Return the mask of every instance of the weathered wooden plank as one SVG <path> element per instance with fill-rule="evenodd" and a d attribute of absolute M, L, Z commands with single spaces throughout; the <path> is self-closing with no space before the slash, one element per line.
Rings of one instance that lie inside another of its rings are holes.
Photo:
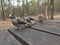
<path fill-rule="evenodd" d="M 38 24 L 32 26 L 32 28 L 34 28 L 46 31 L 58 34 L 60 35 L 60 23 L 56 21 L 55 22 L 51 21 L 46 21 L 41 24 L 38 23 Z"/>
<path fill-rule="evenodd" d="M 0 30 L 0 45 L 21 45 L 10 33 L 9 34 L 7 30 Z"/>
<path fill-rule="evenodd" d="M 23 39 L 19 37 L 15 34 L 13 33 L 15 32 L 13 32 L 8 29 L 8 32 L 14 36 L 22 45 L 30 45 L 28 43 L 23 40 Z"/>
<path fill-rule="evenodd" d="M 22 31 L 14 31 L 15 28 L 13 28 L 9 30 L 11 31 L 17 35 L 17 36 L 21 38 L 25 41 L 31 45 L 60 45 L 60 37 L 49 34 L 42 32 L 31 29 L 29 29 L 29 28 Z"/>

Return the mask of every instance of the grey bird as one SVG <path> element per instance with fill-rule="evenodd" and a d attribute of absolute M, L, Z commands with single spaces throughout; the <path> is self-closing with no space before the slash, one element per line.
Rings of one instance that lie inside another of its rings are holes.
<path fill-rule="evenodd" d="M 44 18 L 45 17 L 41 14 L 38 14 L 38 18 L 39 22 L 43 22 Z"/>
<path fill-rule="evenodd" d="M 33 23 L 30 21 L 34 21 L 34 19 L 29 16 L 25 16 L 25 20 L 29 23 Z"/>
<path fill-rule="evenodd" d="M 17 27 L 18 27 L 18 30 L 22 30 L 24 25 L 26 24 L 28 24 L 17 17 L 15 16 L 17 15 L 10 15 L 12 19 L 12 24 Z"/>

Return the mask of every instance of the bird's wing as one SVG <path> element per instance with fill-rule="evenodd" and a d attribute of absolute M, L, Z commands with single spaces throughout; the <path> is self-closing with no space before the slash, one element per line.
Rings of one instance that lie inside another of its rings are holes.
<path fill-rule="evenodd" d="M 17 19 L 18 24 L 25 24 L 27 23 L 19 19 Z"/>
<path fill-rule="evenodd" d="M 29 16 L 30 20 L 34 20 L 31 16 L 30 18 Z"/>

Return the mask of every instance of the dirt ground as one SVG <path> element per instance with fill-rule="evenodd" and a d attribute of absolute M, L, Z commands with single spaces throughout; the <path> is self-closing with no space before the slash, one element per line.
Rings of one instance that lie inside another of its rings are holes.
<path fill-rule="evenodd" d="M 7 29 L 11 27 L 13 27 L 13 26 L 10 20 L 4 21 L 0 20 L 0 29 Z"/>
<path fill-rule="evenodd" d="M 53 19 L 60 20 L 60 15 L 57 15 L 53 17 L 55 18 Z"/>

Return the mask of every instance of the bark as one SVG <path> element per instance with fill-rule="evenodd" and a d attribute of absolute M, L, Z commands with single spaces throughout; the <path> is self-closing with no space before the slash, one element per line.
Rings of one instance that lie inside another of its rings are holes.
<path fill-rule="evenodd" d="M 37 12 L 39 12 L 39 0 L 37 0 Z"/>
<path fill-rule="evenodd" d="M 47 13 L 48 14 L 47 10 L 48 12 L 48 7 L 46 3 L 47 0 L 45 0 L 45 19 L 47 20 L 48 19 L 47 15 L 48 17 Z"/>
<path fill-rule="evenodd" d="M 1 0 L 1 1 L 2 13 L 3 20 L 6 20 L 6 17 L 4 13 L 4 8 L 3 3 L 4 5 L 3 0 Z"/>
<path fill-rule="evenodd" d="M 28 0 L 26 0 L 26 11 L 27 15 L 29 15 L 28 12 Z"/>
<path fill-rule="evenodd" d="M 51 19 L 54 19 L 54 0 L 51 0 Z"/>
<path fill-rule="evenodd" d="M 24 7 L 24 0 L 22 0 L 22 6 L 23 8 L 22 19 L 25 20 L 24 18 L 25 16 L 24 17 L 25 12 Z"/>

